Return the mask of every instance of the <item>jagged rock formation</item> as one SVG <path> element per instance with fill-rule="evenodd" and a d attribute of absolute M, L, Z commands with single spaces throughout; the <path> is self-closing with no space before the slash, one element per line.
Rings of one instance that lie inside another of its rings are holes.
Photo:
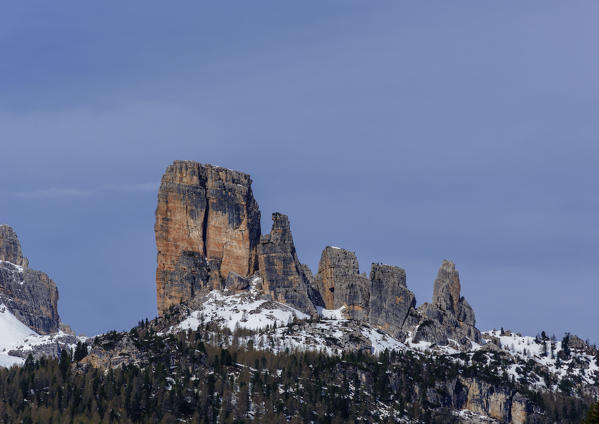
<path fill-rule="evenodd" d="M 158 195 L 156 214 L 155 232 L 158 251 L 156 276 L 158 309 L 160 315 L 171 306 L 193 297 L 195 291 L 209 285 L 215 288 L 221 288 L 230 271 L 246 277 L 257 269 L 257 247 L 260 237 L 260 212 L 251 189 L 251 180 L 248 174 L 210 165 L 205 165 L 192 161 L 176 161 L 165 170 Z"/>
<path fill-rule="evenodd" d="M 0 225 L 0 261 L 8 262 L 21 267 L 28 267 L 28 260 L 23 256 L 20 243 L 16 234 L 12 227 L 2 224 L 4 225 Z"/>
<path fill-rule="evenodd" d="M 381 329 L 395 337 L 402 340 L 405 338 L 407 329 L 412 328 L 418 323 L 418 317 L 415 311 L 416 299 L 413 293 L 407 288 L 406 281 L 406 274 L 404 269 L 394 266 L 378 264 L 372 264 L 370 279 L 372 283 L 370 294 L 369 317 L 369 322 L 373 325 Z"/>
<path fill-rule="evenodd" d="M 0 300 L 19 320 L 32 329 L 41 334 L 53 333 L 59 330 L 60 320 L 57 309 L 58 293 L 55 283 L 43 272 L 30 269 L 28 261 L 22 254 L 20 243 L 15 232 L 10 226 L 0 224 Z"/>
<path fill-rule="evenodd" d="M 369 323 L 401 340 L 411 334 L 415 341 L 423 340 L 442 345 L 454 340 L 459 347 L 468 347 L 471 340 L 479 342 L 482 336 L 475 326 L 474 312 L 460 293 L 459 276 L 451 262 L 444 261 L 435 284 L 432 302 L 416 309 L 414 295 L 406 286 L 405 271 L 397 267 L 373 264 L 370 277 L 360 273 L 355 252 L 329 246 L 322 253 L 317 273 L 314 277 L 309 268 L 299 262 L 287 216 L 279 213 L 272 214 L 273 223 L 271 232 L 260 238 L 260 212 L 252 193 L 250 176 L 236 171 L 190 161 L 176 161 L 167 168 L 159 189 L 155 228 L 158 253 L 158 264 L 156 277 L 158 310 L 161 315 L 170 307 L 184 301 L 190 302 L 197 293 L 212 289 L 247 290 L 250 286 L 248 278 L 257 271 L 262 279 L 261 290 L 275 301 L 288 304 L 310 315 L 317 314 L 318 308 L 337 309 L 342 307 L 346 318 Z M 15 247 L 4 249 L 13 252 Z"/>
<path fill-rule="evenodd" d="M 461 290 L 459 274 L 455 269 L 455 264 L 449 261 L 444 260 L 438 272 L 436 281 L 435 279 L 432 303 L 425 303 L 417 309 L 422 319 L 415 330 L 414 341 L 423 340 L 443 345 L 448 344 L 450 339 L 456 342 L 461 346 L 470 346 L 470 340 L 480 344 L 481 338 L 481 333 L 475 326 L 475 319 L 474 312 L 466 300 L 460 294 Z"/>
<path fill-rule="evenodd" d="M 368 317 L 371 281 L 359 272 L 359 265 L 355 253 L 341 248 L 327 246 L 322 253 L 317 274 L 315 278 L 315 284 L 321 295 L 327 309 L 337 309 L 344 306 L 348 318 L 367 321 Z"/>
<path fill-rule="evenodd" d="M 262 237 L 258 249 L 258 256 L 259 272 L 263 279 L 263 289 L 265 293 L 271 296 L 274 300 L 292 305 L 301 311 L 311 315 L 316 314 L 316 306 L 322 306 L 320 295 L 313 287 L 310 282 L 309 277 L 305 272 L 305 268 L 298 260 L 290 228 L 288 216 L 276 212 L 272 216 L 273 224 L 270 233 Z"/>

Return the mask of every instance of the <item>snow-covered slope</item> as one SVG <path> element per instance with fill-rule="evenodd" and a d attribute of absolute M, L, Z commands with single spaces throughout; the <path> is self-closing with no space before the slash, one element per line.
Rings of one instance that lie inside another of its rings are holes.
<path fill-rule="evenodd" d="M 209 322 L 216 323 L 233 331 L 237 328 L 242 328 L 252 330 L 257 330 L 269 327 L 284 326 L 296 319 L 304 320 L 310 317 L 306 314 L 284 304 L 264 299 L 256 290 L 252 289 L 250 291 L 232 295 L 216 290 L 207 295 L 201 310 L 195 311 L 186 319 L 178 325 L 179 330 L 196 329 L 203 322 Z"/>
<path fill-rule="evenodd" d="M 168 332 L 176 332 L 190 329 L 194 330 L 209 324 L 229 329 L 232 334 L 230 340 L 235 336 L 236 343 L 251 345 L 259 349 L 267 349 L 276 352 L 287 350 L 307 350 L 320 351 L 332 355 L 341 354 L 344 350 L 355 349 L 366 349 L 374 353 L 379 353 L 385 350 L 406 350 L 406 345 L 381 331 L 363 323 L 346 319 L 343 313 L 343 307 L 336 310 L 318 309 L 320 320 L 313 320 L 306 314 L 287 305 L 268 299 L 254 287 L 257 281 L 253 281 L 250 290 L 235 294 L 229 291 L 212 290 L 203 300 L 200 307 L 177 325 L 170 328 Z"/>
<path fill-rule="evenodd" d="M 62 331 L 48 335 L 40 335 L 28 327 L 15 317 L 5 305 L 0 304 L 0 367 L 9 367 L 13 365 L 23 365 L 28 354 L 50 356 L 56 355 L 59 350 L 66 347 L 72 350 L 74 349 L 78 340 L 84 341 L 86 338 L 77 338 Z"/>
<path fill-rule="evenodd" d="M 527 362 L 531 360 L 547 369 L 550 374 L 556 377 L 556 381 L 552 382 L 539 379 L 531 383 L 542 388 L 548 385 L 550 389 L 556 389 L 559 382 L 565 378 L 588 385 L 596 384 L 599 380 L 599 370 L 598 355 L 592 355 L 587 351 L 579 349 L 569 349 L 569 354 L 565 356 L 562 341 L 552 340 L 548 338 L 544 339 L 537 337 L 524 336 L 510 331 L 504 332 L 497 330 L 484 332 L 485 338 L 498 340 L 500 348 L 522 362 Z M 513 364 L 508 371 L 516 379 L 521 376 L 521 365 Z"/>
<path fill-rule="evenodd" d="M 319 319 L 314 319 L 291 307 L 268 299 L 255 288 L 254 280 L 251 289 L 240 293 L 214 290 L 204 297 L 200 305 L 178 324 L 171 326 L 168 332 L 176 332 L 204 328 L 209 334 L 215 326 L 230 330 L 229 335 L 213 332 L 213 342 L 219 344 L 235 343 L 275 352 L 299 350 L 319 351 L 331 355 L 338 355 L 347 350 L 366 350 L 376 354 L 387 350 L 409 350 L 424 354 L 443 355 L 462 362 L 466 358 L 470 361 L 482 361 L 497 368 L 497 372 L 519 381 L 526 380 L 527 384 L 540 389 L 558 390 L 565 380 L 571 380 L 573 385 L 591 385 L 599 383 L 599 369 L 597 358 L 585 351 L 572 351 L 568 357 L 558 353 L 562 350 L 561 342 L 541 341 L 537 338 L 524 336 L 508 332 L 490 331 L 483 333 L 487 344 L 473 344 L 470 352 L 460 352 L 458 342 L 452 343 L 448 346 L 439 346 L 425 342 L 413 343 L 410 333 L 404 341 L 395 339 L 382 331 L 366 323 L 345 319 L 343 309 L 334 310 L 318 309 Z"/>
<path fill-rule="evenodd" d="M 35 332 L 21 322 L 7 309 L 5 305 L 0 304 L 0 366 L 7 367 L 16 364 L 21 364 L 24 359 L 8 355 L 8 351 L 24 344 L 27 339 L 38 336 Z"/>

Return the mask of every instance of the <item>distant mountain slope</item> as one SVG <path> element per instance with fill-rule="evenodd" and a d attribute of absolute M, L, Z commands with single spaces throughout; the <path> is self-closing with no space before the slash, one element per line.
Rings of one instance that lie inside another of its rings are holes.
<path fill-rule="evenodd" d="M 9 366 L 15 364 L 22 364 L 27 355 L 31 354 L 36 357 L 47 356 L 57 356 L 63 347 L 73 346 L 77 340 L 74 336 L 61 330 L 61 324 L 57 306 L 58 298 L 58 291 L 55 284 L 45 273 L 31 269 L 27 258 L 23 256 L 20 243 L 14 230 L 9 225 L 0 225 L 0 366 Z"/>
<path fill-rule="evenodd" d="M 42 335 L 59 331 L 60 321 L 57 305 L 58 299 L 58 291 L 55 284 L 45 273 L 29 269 L 29 260 L 22 255 L 20 243 L 14 230 L 9 225 L 0 225 L 0 299 L 17 318 L 26 325 Z"/>

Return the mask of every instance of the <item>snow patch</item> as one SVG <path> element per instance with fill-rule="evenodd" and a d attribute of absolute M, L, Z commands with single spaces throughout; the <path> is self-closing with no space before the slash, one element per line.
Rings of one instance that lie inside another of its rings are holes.
<path fill-rule="evenodd" d="M 8 261 L 4 261 L 0 260 L 0 264 L 8 264 L 11 266 L 16 268 L 18 272 L 22 273 L 24 271 L 24 267 L 22 266 L 20 266 Z"/>
<path fill-rule="evenodd" d="M 341 306 L 340 308 L 336 309 L 325 309 L 321 307 L 317 307 L 317 311 L 320 316 L 325 319 L 343 320 L 346 319 L 343 313 L 345 306 Z"/>
<path fill-rule="evenodd" d="M 259 298 L 253 292 L 231 295 L 227 296 L 220 291 L 214 290 L 208 296 L 200 309 L 191 313 L 191 315 L 176 326 L 176 329 L 185 330 L 189 329 L 196 330 L 202 322 L 217 322 L 233 331 L 237 328 L 242 328 L 252 330 L 258 330 L 269 327 L 285 326 L 295 319 L 308 319 L 309 315 L 281 303 Z"/>

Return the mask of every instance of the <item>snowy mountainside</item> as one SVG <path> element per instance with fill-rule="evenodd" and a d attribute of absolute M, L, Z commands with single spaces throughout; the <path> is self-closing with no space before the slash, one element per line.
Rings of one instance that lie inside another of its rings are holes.
<path fill-rule="evenodd" d="M 22 358 L 8 355 L 8 351 L 27 342 L 24 341 L 38 336 L 35 332 L 21 322 L 7 309 L 5 305 L 0 304 L 0 366 L 8 367 L 15 364 L 19 365 L 25 361 Z"/>
<path fill-rule="evenodd" d="M 237 293 L 226 290 L 213 290 L 201 301 L 198 309 L 192 312 L 178 324 L 171 327 L 168 332 L 176 332 L 190 329 L 195 331 L 200 327 L 209 324 L 229 329 L 236 338 L 236 342 L 252 346 L 257 349 L 266 349 L 276 352 L 287 350 L 312 350 L 334 355 L 341 354 L 343 350 L 364 349 L 376 353 L 388 350 L 406 350 L 406 345 L 369 325 L 346 319 L 343 315 L 343 308 L 336 310 L 319 309 L 320 320 L 313 320 L 306 314 L 285 304 L 270 300 L 254 287 L 258 280 L 253 280 L 250 290 Z"/>
<path fill-rule="evenodd" d="M 168 328 L 165 332 L 172 333 L 216 326 L 227 330 L 229 335 L 223 338 L 222 334 L 214 334 L 213 342 L 223 346 L 231 343 L 275 352 L 300 350 L 318 351 L 329 355 L 339 355 L 348 350 L 363 350 L 376 354 L 389 350 L 405 351 L 409 350 L 419 354 L 441 355 L 459 361 L 486 363 L 490 367 L 496 369 L 498 375 L 506 376 L 515 381 L 529 384 L 536 389 L 553 391 L 570 390 L 574 394 L 588 394 L 588 387 L 599 387 L 599 367 L 597 354 L 593 355 L 593 350 L 570 349 L 566 356 L 561 341 L 542 340 L 532 337 L 494 330 L 483 333 L 484 344 L 472 343 L 472 349 L 464 352 L 455 348 L 457 344 L 442 346 L 423 341 L 414 344 L 411 333 L 404 341 L 396 339 L 367 323 L 346 319 L 341 308 L 337 310 L 318 309 L 319 317 L 315 319 L 287 305 L 271 300 L 254 287 L 260 281 L 254 280 L 249 290 L 240 292 L 213 290 L 203 297 L 186 316 Z M 597 389 L 592 389 L 593 396 L 597 396 Z"/>
<path fill-rule="evenodd" d="M 566 336 L 561 342 L 547 337 L 538 337 L 524 336 L 509 331 L 491 330 L 483 333 L 488 342 L 497 346 L 513 358 L 514 362 L 506 372 L 516 379 L 526 377 L 529 383 L 538 388 L 555 391 L 559 389 L 568 389 L 568 386 L 580 386 L 595 387 L 595 396 L 599 385 L 599 354 L 595 347 L 591 346 L 574 336 Z M 539 367 L 540 372 L 531 371 L 531 362 Z M 579 343 L 571 343 L 574 338 Z M 565 339 L 568 344 L 563 344 Z"/>
<path fill-rule="evenodd" d="M 5 367 L 9 367 L 13 365 L 22 365 L 29 354 L 31 354 L 35 357 L 46 356 L 56 356 L 60 349 L 67 347 L 72 350 L 76 347 L 76 342 L 85 338 L 77 338 L 62 331 L 48 335 L 40 335 L 17 319 L 4 304 L 0 304 L 0 366 Z"/>

